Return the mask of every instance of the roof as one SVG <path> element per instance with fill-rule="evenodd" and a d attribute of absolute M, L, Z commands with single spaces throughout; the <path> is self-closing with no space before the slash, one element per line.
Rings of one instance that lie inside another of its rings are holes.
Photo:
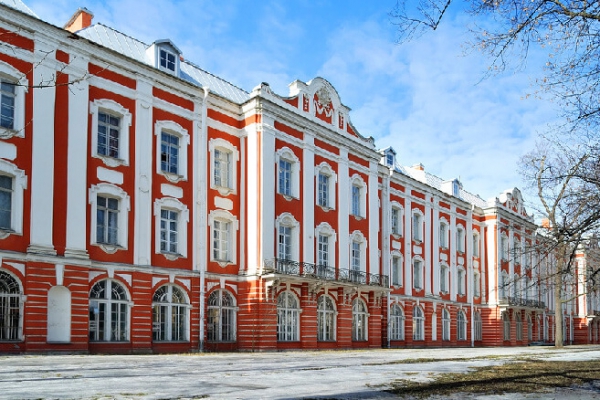
<path fill-rule="evenodd" d="M 77 35 L 110 49 L 122 55 L 142 63 L 150 65 L 149 59 L 146 54 L 146 50 L 151 46 L 105 25 L 98 23 L 76 32 Z M 246 102 L 250 97 L 249 93 L 238 87 L 200 68 L 194 64 L 188 61 L 181 61 L 180 66 L 181 73 L 180 78 L 189 82 L 199 87 L 207 87 L 212 92 L 217 94 L 238 104 Z"/>
<path fill-rule="evenodd" d="M 0 0 L 0 4 L 3 4 L 9 7 L 21 12 L 37 18 L 39 19 L 39 17 L 29 8 L 21 1 L 19 0 Z"/>

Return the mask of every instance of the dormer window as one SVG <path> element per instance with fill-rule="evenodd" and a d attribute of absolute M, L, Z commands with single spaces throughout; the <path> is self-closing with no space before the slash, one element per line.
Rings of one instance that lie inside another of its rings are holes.
<path fill-rule="evenodd" d="M 383 154 L 382 163 L 388 167 L 393 168 L 395 167 L 396 161 L 395 159 L 396 153 L 393 148 L 389 147 L 388 148 L 380 152 L 380 154 Z"/>
<path fill-rule="evenodd" d="M 159 49 L 159 68 L 165 70 L 172 72 L 176 72 L 176 55 L 164 49 Z"/>

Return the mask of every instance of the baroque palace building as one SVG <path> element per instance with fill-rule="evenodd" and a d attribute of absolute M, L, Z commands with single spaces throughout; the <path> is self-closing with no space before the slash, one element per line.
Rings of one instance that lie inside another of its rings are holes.
<path fill-rule="evenodd" d="M 176 44 L 167 39 L 144 43 L 104 25 L 92 23 L 92 13 L 80 8 L 64 28 L 45 23 L 18 0 L 1 0 L 0 5 L 0 352 L 52 351 L 122 353 L 257 350 L 524 345 L 553 339 L 553 300 L 542 273 L 552 267 L 552 260 L 540 260 L 524 250 L 536 240 L 536 226 L 525 210 L 519 189 L 507 190 L 489 202 L 466 191 L 458 180 L 444 180 L 425 171 L 423 166 L 401 167 L 392 148 L 380 150 L 351 124 L 350 111 L 332 85 L 323 78 L 292 82 L 288 96 L 275 95 L 266 82 L 247 92 L 185 60 Z M 563 309 L 568 343 L 598 343 L 599 296 L 577 296 Z"/>

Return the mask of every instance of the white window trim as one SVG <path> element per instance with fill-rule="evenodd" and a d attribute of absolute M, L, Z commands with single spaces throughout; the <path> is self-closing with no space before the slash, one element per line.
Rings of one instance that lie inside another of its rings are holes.
<path fill-rule="evenodd" d="M 276 220 L 276 239 L 275 244 L 276 248 L 275 251 L 279 259 L 279 236 L 281 227 L 287 227 L 292 228 L 292 249 L 291 260 L 298 261 L 300 260 L 299 256 L 300 240 L 300 223 L 296 220 L 292 214 L 286 212 L 278 216 Z"/>
<path fill-rule="evenodd" d="M 176 198 L 165 198 L 157 199 L 154 203 L 155 231 L 155 254 L 163 254 L 168 260 L 175 260 L 180 257 L 187 258 L 187 235 L 189 219 L 189 211 L 186 205 L 177 199 Z M 177 211 L 178 215 L 177 224 L 177 254 L 172 253 L 162 252 L 160 248 L 160 240 L 161 210 L 168 210 Z"/>
<path fill-rule="evenodd" d="M 461 296 L 465 296 L 466 294 L 466 280 L 467 278 L 465 269 L 461 267 L 460 266 L 457 270 L 456 274 L 457 280 L 456 279 L 457 287 L 457 295 Z"/>
<path fill-rule="evenodd" d="M 449 225 L 448 221 L 444 218 L 440 219 L 439 227 L 438 231 L 440 236 L 439 239 L 439 247 L 443 249 L 447 249 L 448 248 L 449 240 Z M 441 226 L 444 225 L 445 227 L 444 237 L 442 237 L 441 232 Z"/>
<path fill-rule="evenodd" d="M 456 251 L 460 253 L 465 253 L 466 251 L 466 237 L 465 233 L 466 233 L 465 227 L 461 224 L 458 224 L 456 228 Z"/>
<path fill-rule="evenodd" d="M 163 44 L 155 44 L 156 54 L 155 53 L 156 64 L 156 68 L 172 75 L 179 76 L 180 66 L 180 56 L 177 52 L 173 51 L 170 47 Z M 175 60 L 175 70 L 172 70 L 165 67 L 161 66 L 160 59 L 160 51 L 165 51 L 165 52 L 174 56 Z"/>
<path fill-rule="evenodd" d="M 404 260 L 402 254 L 398 251 L 395 250 L 391 252 L 390 259 L 390 284 L 395 287 L 403 287 L 404 283 L 404 270 L 403 272 Z M 392 277 L 394 272 L 393 269 L 393 260 L 396 256 L 399 260 L 399 268 L 398 285 L 393 285 L 393 279 Z"/>
<path fill-rule="evenodd" d="M 472 241 L 473 245 L 473 249 L 472 253 L 474 258 L 479 258 L 480 256 L 480 243 L 481 245 L 480 239 L 480 235 L 478 231 L 474 230 L 473 233 Z"/>
<path fill-rule="evenodd" d="M 327 162 L 323 162 L 315 167 L 315 175 L 316 179 L 315 190 L 315 203 L 320 207 L 326 211 L 332 210 L 336 210 L 336 193 L 337 175 L 331 166 Z M 319 176 L 321 173 L 329 177 L 328 186 L 328 202 L 327 206 L 321 206 L 318 201 L 319 197 Z"/>
<path fill-rule="evenodd" d="M 106 99 L 98 99 L 90 103 L 91 125 L 91 151 L 92 157 L 98 158 L 102 160 L 104 164 L 110 167 L 116 167 L 122 165 L 129 165 L 129 156 L 130 128 L 132 121 L 131 113 L 124 107 L 112 100 Z M 119 158 L 115 158 L 97 153 L 98 143 L 98 119 L 99 111 L 105 111 L 109 113 L 120 117 L 119 146 Z"/>
<path fill-rule="evenodd" d="M 13 180 L 11 211 L 11 226 L 10 231 L 0 229 L 0 240 L 6 238 L 12 234 L 23 235 L 24 196 L 24 192 L 27 188 L 27 176 L 25 175 L 25 171 L 18 168 L 13 164 L 7 161 L 0 159 L 0 175 L 10 176 Z"/>
<path fill-rule="evenodd" d="M 300 162 L 299 158 L 295 155 L 293 151 L 287 147 L 283 147 L 276 152 L 276 158 L 275 156 L 277 176 L 276 177 L 277 193 L 282 195 L 288 200 L 294 199 L 298 199 L 300 196 Z M 279 165 L 281 158 L 291 163 L 291 195 L 283 194 L 279 185 L 280 181 L 279 176 Z"/>
<path fill-rule="evenodd" d="M 11 129 L 0 127 L 0 139 L 8 139 L 14 137 L 19 137 L 23 138 L 25 135 L 25 98 L 28 91 L 29 83 L 25 75 L 10 65 L 1 61 L 0 62 L 0 77 L 15 83 L 15 106 L 13 118 L 13 129 Z"/>
<path fill-rule="evenodd" d="M 393 237 L 399 238 L 403 236 L 404 228 L 404 209 L 402 205 L 396 201 L 392 201 L 390 211 L 390 222 L 391 220 L 390 231 Z M 398 232 L 394 233 L 392 228 L 393 226 L 393 220 L 392 216 L 393 216 L 392 210 L 398 210 Z"/>
<path fill-rule="evenodd" d="M 232 144 L 230 142 L 220 138 L 216 139 L 210 139 L 208 146 L 211 157 L 210 164 L 210 188 L 218 190 L 220 195 L 224 196 L 237 193 L 237 164 L 239 160 L 239 150 Z M 217 185 L 214 178 L 214 170 L 215 150 L 217 149 L 230 153 L 231 157 L 231 163 L 229 173 L 229 187 Z"/>
<path fill-rule="evenodd" d="M 450 279 L 450 275 L 449 273 L 450 269 L 448 265 L 444 264 L 440 265 L 440 276 L 443 272 L 445 276 L 445 288 L 442 288 L 441 282 L 442 284 L 441 276 L 440 279 L 440 283 L 439 281 L 440 287 L 440 292 L 444 294 L 445 294 L 449 293 Z"/>
<path fill-rule="evenodd" d="M 503 231 L 500 236 L 499 251 L 500 249 L 500 257 L 501 261 L 508 261 L 508 237 Z"/>
<path fill-rule="evenodd" d="M 210 241 L 210 261 L 218 263 L 221 267 L 236 264 L 237 256 L 237 232 L 239 228 L 239 223 L 236 217 L 228 211 L 219 209 L 211 211 L 208 217 L 208 224 L 211 230 L 209 239 Z M 214 258 L 214 251 L 213 228 L 215 220 L 226 222 L 231 224 L 230 238 L 228 238 L 229 252 L 229 260 L 218 260 Z"/>
<path fill-rule="evenodd" d="M 412 284 L 413 289 L 422 290 L 424 290 L 425 286 L 425 276 L 424 271 L 425 265 L 424 261 L 421 257 L 417 256 L 413 258 L 411 266 Z M 420 285 L 419 287 L 415 286 L 414 271 L 415 270 L 414 266 L 415 262 L 419 262 L 420 264 Z"/>
<path fill-rule="evenodd" d="M 478 298 L 481 297 L 481 283 L 480 278 L 481 280 L 481 275 L 478 271 L 474 271 L 473 282 L 473 292 L 474 297 Z"/>
<path fill-rule="evenodd" d="M 350 189 L 349 194 L 350 214 L 358 219 L 366 218 L 367 212 L 367 185 L 359 174 L 354 174 L 350 179 Z M 356 186 L 360 188 L 360 211 L 359 209 L 360 215 L 353 215 L 352 196 L 352 187 Z"/>
<path fill-rule="evenodd" d="M 188 149 L 190 142 L 190 137 L 186 129 L 185 129 L 175 122 L 166 120 L 164 120 L 155 122 L 154 133 L 156 137 L 156 173 L 165 176 L 167 180 L 174 183 L 187 180 L 188 160 Z M 169 173 L 161 170 L 161 134 L 164 130 L 165 132 L 179 137 L 179 151 L 178 174 Z"/>
<path fill-rule="evenodd" d="M 318 253 L 318 243 L 318 239 L 320 235 L 329 236 L 330 240 L 328 244 L 328 257 L 329 263 L 328 267 L 336 267 L 335 255 L 336 253 L 335 248 L 337 240 L 337 235 L 334 229 L 326 222 L 321 222 L 315 229 L 315 248 L 316 252 Z M 316 253 L 316 259 L 318 263 L 318 255 Z"/>
<path fill-rule="evenodd" d="M 412 240 L 419 243 L 423 243 L 424 233 L 424 215 L 422 211 L 417 208 L 413 208 L 411 215 L 411 224 Z M 414 217 L 416 214 L 419 218 L 419 227 L 418 231 L 415 230 Z M 418 235 L 415 235 L 417 231 Z"/>
<path fill-rule="evenodd" d="M 90 240 L 91 245 L 99 246 L 102 250 L 109 254 L 113 254 L 118 250 L 126 250 L 128 247 L 128 216 L 130 209 L 130 196 L 122 189 L 112 184 L 100 183 L 97 185 L 92 185 L 89 191 L 89 202 L 91 205 L 91 221 L 90 225 L 91 229 Z M 118 236 L 118 245 L 113 245 L 102 243 L 98 243 L 96 238 L 97 218 L 97 195 L 105 195 L 119 199 Z"/>
<path fill-rule="evenodd" d="M 352 232 L 349 238 L 349 258 L 350 262 L 348 265 L 350 271 L 352 268 L 352 246 L 354 242 L 359 243 L 360 247 L 360 271 L 366 272 L 366 263 L 367 241 L 365 237 L 362 232 L 356 230 Z"/>

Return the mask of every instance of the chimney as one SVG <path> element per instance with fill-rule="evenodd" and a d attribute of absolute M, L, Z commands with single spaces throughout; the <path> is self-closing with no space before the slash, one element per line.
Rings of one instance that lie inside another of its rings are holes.
<path fill-rule="evenodd" d="M 414 165 L 410 168 L 416 169 L 414 170 L 424 171 L 424 165 L 422 163 L 419 163 Z"/>
<path fill-rule="evenodd" d="M 550 222 L 548 218 L 543 218 L 541 221 L 541 226 L 546 229 L 550 229 Z"/>
<path fill-rule="evenodd" d="M 85 8 L 79 8 L 66 24 L 65 23 L 64 29 L 73 33 L 91 26 L 93 17 L 93 13 Z"/>

